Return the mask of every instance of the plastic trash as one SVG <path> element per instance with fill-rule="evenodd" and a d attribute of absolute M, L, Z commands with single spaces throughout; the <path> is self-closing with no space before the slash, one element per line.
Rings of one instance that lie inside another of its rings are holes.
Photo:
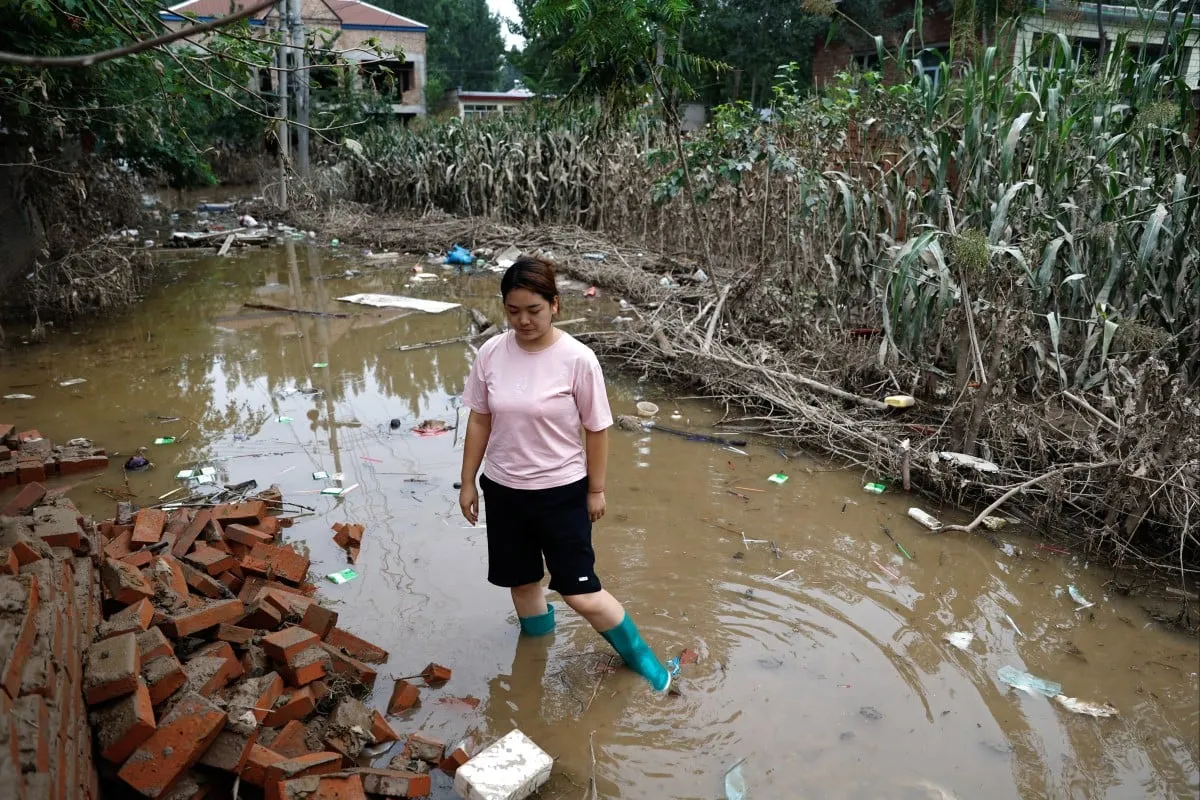
<path fill-rule="evenodd" d="M 957 648 L 964 651 L 968 650 L 974 638 L 974 634 L 970 632 L 953 632 L 945 636 L 945 641 Z"/>
<path fill-rule="evenodd" d="M 470 251 L 458 245 L 454 245 L 448 252 L 446 258 L 446 263 L 456 265 L 471 265 L 474 260 Z"/>
<path fill-rule="evenodd" d="M 598 261 L 602 262 L 606 260 L 606 256 L 604 253 L 594 252 L 587 253 L 583 253 L 582 256 L 585 260 Z"/>
<path fill-rule="evenodd" d="M 787 482 L 790 477 L 786 475 L 781 473 L 777 473 L 768 477 L 768 481 L 777 484 L 781 485 Z"/>
<path fill-rule="evenodd" d="M 1084 701 L 1060 694 L 1053 697 L 1054 701 L 1067 710 L 1075 713 L 1102 718 L 1114 717 L 1118 716 L 1118 710 L 1109 703 L 1100 704 Z"/>
<path fill-rule="evenodd" d="M 4 395 L 4 399 L 12 400 L 16 400 L 35 399 L 35 396 L 27 394 L 17 393 L 12 394 Z"/>
<path fill-rule="evenodd" d="M 277 422 L 285 424 L 290 424 L 293 420 L 290 416 L 277 416 Z"/>
<path fill-rule="evenodd" d="M 176 476 L 177 479 L 188 479 L 194 477 L 196 473 L 195 470 L 189 469 L 185 469 L 179 471 Z"/>
<path fill-rule="evenodd" d="M 933 532 L 942 529 L 942 524 L 936 518 L 919 508 L 914 507 L 908 509 L 908 516 L 912 519 Z"/>
<path fill-rule="evenodd" d="M 314 471 L 312 475 L 313 480 L 323 480 L 328 479 L 329 475 L 326 471 Z"/>
<path fill-rule="evenodd" d="M 325 362 L 316 362 L 311 366 L 314 368 L 327 368 L 329 363 Z"/>
<path fill-rule="evenodd" d="M 724 779 L 726 800 L 745 800 L 747 797 L 747 789 L 745 779 L 742 770 L 742 765 L 746 759 L 742 759 L 733 765 L 725 774 Z"/>
<path fill-rule="evenodd" d="M 886 485 L 879 483 L 868 483 L 863 487 L 865 491 L 875 494 L 883 494 L 886 490 Z"/>
<path fill-rule="evenodd" d="M 337 248 L 341 245 L 339 239 L 335 238 L 333 239 L 332 239 L 330 244 L 332 248 Z"/>
<path fill-rule="evenodd" d="M 984 516 L 981 521 L 982 524 L 987 530 L 994 531 L 1000 530 L 1009 524 L 1009 520 L 1005 518 L 993 516 Z"/>
<path fill-rule="evenodd" d="M 944 451 L 937 454 L 942 460 L 950 462 L 958 466 L 970 467 L 980 472 L 989 473 L 996 473 L 1000 472 L 1000 467 L 989 461 L 962 453 Z"/>
<path fill-rule="evenodd" d="M 157 445 L 162 445 L 171 444 L 175 442 L 175 437 L 161 437 L 154 439 L 153 443 Z"/>
<path fill-rule="evenodd" d="M 707 282 L 708 278 L 707 273 L 703 269 L 697 268 L 697 270 L 692 274 L 691 278 L 697 282 L 702 283 Z"/>
<path fill-rule="evenodd" d="M 200 470 L 201 475 L 206 476 L 214 476 L 216 473 L 216 469 L 212 467 L 205 467 Z"/>
<path fill-rule="evenodd" d="M 358 577 L 358 573 L 352 569 L 349 568 L 333 573 L 326 576 L 328 580 L 336 584 L 342 584 L 350 581 Z"/>
<path fill-rule="evenodd" d="M 591 285 L 584 293 L 586 297 L 593 298 L 597 296 L 598 292 L 597 287 Z"/>
<path fill-rule="evenodd" d="M 1074 610 L 1079 611 L 1095 606 L 1095 603 L 1088 601 L 1074 585 L 1068 585 L 1068 592 L 1073 601 L 1080 605 Z"/>
<path fill-rule="evenodd" d="M 895 408 L 909 408 L 915 405 L 915 398 L 909 395 L 893 395 L 884 398 L 884 403 L 890 407 Z"/>
<path fill-rule="evenodd" d="M 60 382 L 59 385 L 62 387 L 67 387 L 80 384 L 88 382 L 87 380 L 82 378 L 72 378 Z"/>
<path fill-rule="evenodd" d="M 1035 695 L 1040 694 L 1049 698 L 1055 698 L 1062 694 L 1062 686 L 1058 683 L 1045 680 L 1006 665 L 998 670 L 997 677 L 1006 684 L 1016 689 Z"/>

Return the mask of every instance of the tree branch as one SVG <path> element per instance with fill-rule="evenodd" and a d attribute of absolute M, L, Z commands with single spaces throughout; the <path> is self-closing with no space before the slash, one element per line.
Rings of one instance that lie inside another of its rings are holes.
<path fill-rule="evenodd" d="M 130 45 L 90 54 L 54 57 L 32 56 L 4 51 L 0 51 L 0 64 L 6 64 L 30 67 L 55 67 L 75 68 L 88 67 L 98 63 L 160 47 L 178 40 L 217 29 L 231 24 L 253 15 L 274 5 L 277 0 L 262 0 L 254 5 L 240 10 L 228 16 L 197 25 L 191 26 Z"/>

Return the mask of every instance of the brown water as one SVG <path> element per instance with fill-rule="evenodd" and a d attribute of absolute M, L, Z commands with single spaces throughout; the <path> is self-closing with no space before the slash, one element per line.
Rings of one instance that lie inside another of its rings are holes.
<path fill-rule="evenodd" d="M 1105 593 L 1105 573 L 1004 531 L 1005 551 L 966 535 L 930 535 L 905 518 L 908 497 L 864 493 L 857 475 L 783 458 L 770 445 L 751 442 L 744 455 L 662 434 L 612 433 L 608 515 L 595 531 L 599 573 L 661 655 L 697 650 L 700 663 L 682 668 L 683 697 L 655 698 L 631 672 L 606 673 L 609 647 L 560 603 L 559 630 L 550 640 L 521 640 L 506 592 L 487 585 L 484 531 L 467 528 L 456 507 L 461 440 L 454 433 L 421 439 L 408 430 L 424 417 L 453 421 L 473 350 L 462 344 L 401 354 L 389 346 L 458 336 L 468 324 L 465 310 L 408 315 L 340 303 L 334 298 L 356 292 L 425 293 L 473 305 L 499 319 L 495 276 L 451 279 L 428 290 L 407 288 L 409 262 L 380 269 L 347 252 L 283 247 L 225 259 L 203 258 L 178 263 L 176 280 L 119 318 L 56 331 L 45 344 L 0 352 L 6 391 L 33 394 L 34 400 L 0 402 L 0 418 L 59 440 L 85 435 L 121 454 L 149 445 L 156 469 L 129 478 L 143 504 L 175 488 L 178 469 L 213 465 L 224 482 L 280 483 L 287 499 L 316 509 L 287 533 L 311 547 L 314 572 L 323 575 L 347 566 L 329 528 L 343 519 L 368 525 L 357 580 L 338 586 L 322 581 L 322 595 L 336 604 L 345 626 L 391 651 L 373 702 L 384 706 L 394 677 L 418 672 L 431 660 L 454 668 L 453 680 L 395 727 L 455 740 L 471 730 L 490 740 L 517 725 L 558 759 L 544 798 L 584 798 L 592 775 L 601 798 L 722 798 L 724 772 L 741 758 L 751 798 L 1100 798 L 1195 797 L 1200 789 L 1198 644 L 1160 629 L 1134 601 Z M 613 410 L 629 414 L 642 396 L 661 405 L 660 421 L 704 429 L 718 414 L 701 402 L 674 400 L 649 383 L 610 378 Z M 1118 719 L 1095 719 L 1069 713 L 1045 698 L 1011 691 L 996 678 L 1006 664 L 1061 683 L 1065 694 L 1118 707 Z M 114 504 L 93 489 L 122 483 L 118 457 L 110 469 L 70 492 L 85 511 L 108 517 Z M 245 310 L 245 301 L 348 313 L 350 318 L 318 318 Z M 616 299 L 587 300 L 568 296 L 565 316 L 612 317 Z M 341 472 L 355 489 L 340 500 L 320 494 L 314 471 Z M 1097 605 L 1079 614 L 1065 590 L 1071 583 Z M 955 631 L 975 634 L 966 652 L 942 640 Z M 916 560 L 906 560 L 880 531 L 886 524 Z M 470 697 L 483 701 L 477 709 L 442 699 Z M 153 437 L 179 436 L 175 445 L 152 446 Z M 766 482 L 778 470 L 791 476 L 784 486 Z M 323 392 L 314 398 L 293 391 L 311 385 Z M 444 776 L 434 796 L 451 797 Z"/>

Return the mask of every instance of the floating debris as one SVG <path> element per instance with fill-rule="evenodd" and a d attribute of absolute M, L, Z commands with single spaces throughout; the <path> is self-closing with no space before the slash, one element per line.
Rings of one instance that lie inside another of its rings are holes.
<path fill-rule="evenodd" d="M 1101 718 L 1117 717 L 1119 713 L 1117 708 L 1108 703 L 1100 704 L 1085 701 L 1059 694 L 1052 699 L 1065 709 L 1074 713 Z"/>
<path fill-rule="evenodd" d="M 1049 698 L 1055 698 L 1063 693 L 1061 684 L 1036 677 L 1031 674 L 1006 665 L 998 670 L 997 677 L 1007 685 L 1030 694 L 1040 694 Z"/>
<path fill-rule="evenodd" d="M 974 638 L 974 634 L 970 632 L 953 632 L 944 637 L 947 642 L 958 649 L 967 651 Z"/>

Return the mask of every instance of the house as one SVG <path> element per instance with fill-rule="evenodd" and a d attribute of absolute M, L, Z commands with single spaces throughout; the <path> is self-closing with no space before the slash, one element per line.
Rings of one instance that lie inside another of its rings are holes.
<path fill-rule="evenodd" d="M 446 111 L 462 119 L 516 113 L 525 104 L 536 97 L 534 93 L 518 85 L 517 87 L 506 92 L 469 91 L 459 88 L 446 90 L 439 105 L 439 109 Z"/>
<path fill-rule="evenodd" d="M 843 40 L 827 41 L 819 36 L 812 54 L 812 77 L 814 86 L 820 87 L 832 81 L 838 73 L 854 67 L 860 70 L 873 70 L 878 68 L 878 55 L 874 44 L 863 37 L 857 37 L 862 42 L 856 47 Z M 930 3 L 923 6 L 926 10 L 922 23 L 924 47 L 919 56 L 924 71 L 936 80 L 939 73 L 939 65 L 949 56 L 953 25 L 953 9 L 942 8 L 943 4 Z M 888 13 L 893 18 L 906 14 L 911 21 L 914 4 L 911 0 L 901 0 L 889 6 Z M 899 32 L 889 37 L 885 35 L 885 43 L 888 48 L 894 48 L 904 33 Z"/>
<path fill-rule="evenodd" d="M 359 0 L 299 0 L 301 22 L 308 31 L 324 30 L 338 33 L 336 47 L 341 58 L 358 65 L 357 86 L 371 86 L 384 100 L 392 114 L 404 121 L 426 113 L 426 25 Z M 207 21 L 229 13 L 231 6 L 244 8 L 248 0 L 187 0 L 161 12 L 162 19 L 170 28 L 178 28 L 191 19 Z M 280 23 L 279 6 L 273 6 L 249 20 L 253 29 L 278 30 Z M 330 70 L 313 69 L 314 99 L 319 102 L 319 92 L 337 80 Z M 258 89 L 266 94 L 274 90 L 274 76 L 265 69 L 258 77 Z M 403 52 L 403 60 L 379 56 L 369 40 L 386 49 L 397 48 Z"/>

